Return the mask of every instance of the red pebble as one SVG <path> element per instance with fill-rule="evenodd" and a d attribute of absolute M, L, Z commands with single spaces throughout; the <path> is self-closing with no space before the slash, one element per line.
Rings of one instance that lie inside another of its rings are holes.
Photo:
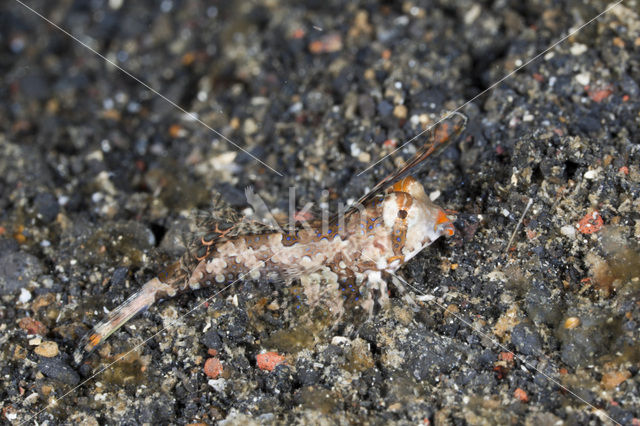
<path fill-rule="evenodd" d="M 612 90 L 608 88 L 604 88 L 606 89 L 595 90 L 589 91 L 588 94 L 589 96 L 593 101 L 598 103 L 602 101 L 608 97 L 612 94 Z"/>
<path fill-rule="evenodd" d="M 503 361 L 513 361 L 514 357 L 514 354 L 510 352 L 501 352 L 499 355 L 499 359 Z"/>
<path fill-rule="evenodd" d="M 256 359 L 258 367 L 263 370 L 271 371 L 278 365 L 285 362 L 285 357 L 275 352 L 268 352 L 257 355 Z"/>
<path fill-rule="evenodd" d="M 578 225 L 578 229 L 581 233 L 586 234 L 591 234 L 597 232 L 602 228 L 603 224 L 603 220 L 598 211 L 594 211 L 589 213 L 588 213 L 579 221 Z"/>
<path fill-rule="evenodd" d="M 218 358 L 209 358 L 205 363 L 204 367 L 204 371 L 207 376 L 215 380 L 223 371 L 223 366 Z"/>

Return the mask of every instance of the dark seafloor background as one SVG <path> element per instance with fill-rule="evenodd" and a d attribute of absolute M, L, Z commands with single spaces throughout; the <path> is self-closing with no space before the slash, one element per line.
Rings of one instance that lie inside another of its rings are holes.
<path fill-rule="evenodd" d="M 640 24 L 637 1 L 628 1 L 464 109 L 471 120 L 462 141 L 428 164 L 418 178 L 443 207 L 461 212 L 455 238 L 437 242 L 402 269 L 401 274 L 429 295 L 415 314 L 393 290 L 392 304 L 368 322 L 349 310 L 339 323 L 291 303 L 292 292 L 281 285 L 246 281 L 173 324 L 169 325 L 215 292 L 211 288 L 159 304 L 130 322 L 78 370 L 71 369 L 69 356 L 82 334 L 142 284 L 180 253 L 180 239 L 195 208 L 206 209 L 216 191 L 240 212 L 246 207 L 243 191 L 249 184 L 273 207 L 286 211 L 288 186 L 296 185 L 299 208 L 328 188 L 331 200 L 356 199 L 416 148 L 411 146 L 359 178 L 356 174 L 449 109 L 454 108 L 608 6 L 600 1 L 432 1 L 395 3 L 320 1 L 301 2 L 98 1 L 28 1 L 33 7 L 277 169 L 282 178 L 252 160 L 12 0 L 0 5 L 0 400 L 2 422 L 21 423 L 95 370 L 164 327 L 169 327 L 130 356 L 37 416 L 38 424 L 240 423 L 491 424 L 610 424 L 604 413 L 623 424 L 640 424 L 640 136 Z M 287 362 L 270 372 L 257 368 L 256 355 L 266 350 L 283 354 Z M 594 406 L 596 411 L 490 341 L 490 336 Z M 214 356 L 224 369 L 215 380 L 205 375 L 204 362 Z M 530 196 L 533 200 L 509 251 L 504 251 Z"/>

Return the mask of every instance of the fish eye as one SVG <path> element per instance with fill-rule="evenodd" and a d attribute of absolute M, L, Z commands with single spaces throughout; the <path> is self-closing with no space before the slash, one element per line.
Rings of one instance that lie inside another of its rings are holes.
<path fill-rule="evenodd" d="M 406 210 L 402 209 L 403 210 L 399 210 L 397 216 L 401 219 L 405 219 L 407 217 L 408 213 Z"/>

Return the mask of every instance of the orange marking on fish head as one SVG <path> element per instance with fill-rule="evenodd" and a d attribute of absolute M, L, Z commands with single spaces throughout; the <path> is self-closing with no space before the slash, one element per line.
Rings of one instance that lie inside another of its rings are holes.
<path fill-rule="evenodd" d="M 451 220 L 446 214 L 443 210 L 439 210 L 435 221 L 434 230 L 438 230 L 438 228 L 441 228 L 443 233 L 448 236 L 453 236 L 455 232 L 455 229 Z"/>
<path fill-rule="evenodd" d="M 394 184 L 386 191 L 389 193 L 405 193 L 418 200 L 425 201 L 427 197 L 423 187 L 415 178 L 411 176 L 407 176 Z"/>
<path fill-rule="evenodd" d="M 416 179 L 411 176 L 408 176 L 404 178 L 393 184 L 390 190 L 393 192 L 401 192 L 410 193 L 409 190 L 412 185 L 412 184 L 416 183 Z"/>

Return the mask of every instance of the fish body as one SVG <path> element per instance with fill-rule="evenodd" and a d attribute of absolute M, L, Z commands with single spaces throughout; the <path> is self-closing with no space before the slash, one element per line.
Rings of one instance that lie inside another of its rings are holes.
<path fill-rule="evenodd" d="M 97 325 L 82 340 L 74 355 L 75 362 L 80 363 L 84 357 L 132 317 L 162 298 L 169 298 L 185 291 L 214 286 L 221 288 L 242 279 L 292 281 L 299 278 L 305 288 L 311 278 L 323 283 L 336 283 L 343 290 L 350 289 L 370 296 L 362 298 L 362 306 L 371 312 L 373 301 L 367 290 L 378 289 L 383 299 L 388 297 L 383 275 L 395 271 L 442 235 L 450 236 L 454 234 L 453 224 L 442 208 L 434 204 L 426 194 L 422 185 L 413 176 L 405 176 L 397 180 L 392 175 L 378 184 L 376 188 L 361 198 L 355 207 L 325 223 L 314 223 L 295 227 L 289 231 L 250 232 L 233 235 L 233 227 L 216 224 L 197 241 L 194 248 L 195 256 L 185 257 L 160 276 L 149 280 L 142 288 L 109 314 L 107 319 Z M 457 125 L 444 132 L 441 126 L 433 133 L 443 141 L 461 130 Z M 429 151 L 419 151 L 414 158 L 420 157 L 420 161 L 434 150 L 435 142 Z M 405 172 L 403 167 L 396 175 Z"/>

